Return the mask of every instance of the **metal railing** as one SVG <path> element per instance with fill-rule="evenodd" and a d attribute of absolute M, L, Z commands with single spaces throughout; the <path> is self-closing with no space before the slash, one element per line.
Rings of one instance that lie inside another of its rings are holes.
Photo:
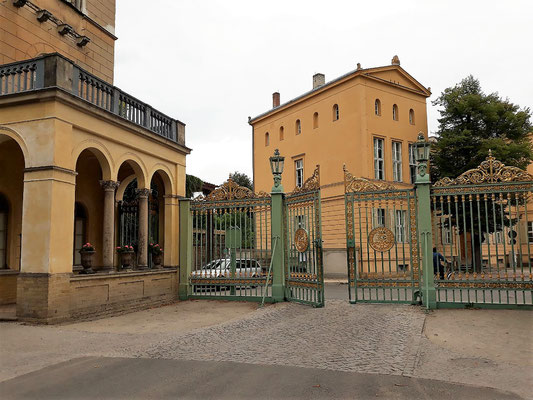
<path fill-rule="evenodd" d="M 0 66 L 0 96 L 8 95 L 54 87 L 59 87 L 84 100 L 100 108 L 127 120 L 136 125 L 141 126 L 164 138 L 183 145 L 178 139 L 178 125 L 182 123 L 168 116 L 112 85 L 84 70 L 73 62 L 58 54 L 54 53 L 28 60 L 7 64 Z"/>

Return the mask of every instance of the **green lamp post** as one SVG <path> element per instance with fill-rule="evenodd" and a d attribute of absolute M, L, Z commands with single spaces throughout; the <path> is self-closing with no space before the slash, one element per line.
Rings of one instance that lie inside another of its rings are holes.
<path fill-rule="evenodd" d="M 270 163 L 271 169 L 273 176 L 274 181 L 274 185 L 272 188 L 272 193 L 283 193 L 283 188 L 281 184 L 282 179 L 282 175 L 284 167 L 284 156 L 281 156 L 279 150 L 275 149 L 274 155 L 270 157 Z"/>
<path fill-rule="evenodd" d="M 415 155 L 417 163 L 417 182 L 429 182 L 429 176 L 427 172 L 430 148 L 431 144 L 426 140 L 422 132 L 421 131 L 418 135 L 417 141 L 415 145 L 416 149 Z"/>

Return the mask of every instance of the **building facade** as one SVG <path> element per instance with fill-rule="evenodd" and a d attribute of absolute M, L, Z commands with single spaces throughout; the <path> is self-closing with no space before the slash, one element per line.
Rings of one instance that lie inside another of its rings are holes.
<path fill-rule="evenodd" d="M 185 125 L 113 86 L 115 0 L 11 0 L 0 4 L 0 166 L 0 300 L 3 305 L 16 302 L 18 319 L 42 322 L 53 322 L 141 307 L 174 300 L 177 295 L 179 256 L 179 198 L 185 196 L 185 162 L 190 150 L 185 144 Z M 80 249 L 87 241 L 96 248 L 92 263 L 96 274 L 83 274 Z M 116 246 L 134 246 L 133 269 L 124 270 Z M 158 243 L 164 250 L 161 269 L 151 261 L 150 243 Z"/>
<path fill-rule="evenodd" d="M 354 175 L 374 181 L 386 182 L 398 188 L 411 188 L 415 178 L 414 144 L 420 131 L 427 139 L 427 118 L 426 99 L 431 95 L 430 90 L 422 85 L 401 67 L 396 55 L 389 66 L 363 69 L 358 63 L 357 69 L 327 83 L 323 74 L 314 74 L 312 90 L 281 105 L 279 93 L 273 93 L 273 108 L 249 121 L 253 129 L 253 170 L 255 191 L 269 191 L 272 185 L 272 177 L 268 163 L 269 157 L 277 147 L 285 158 L 285 166 L 282 183 L 286 191 L 292 191 L 312 175 L 316 166 L 320 165 L 320 176 L 322 203 L 322 234 L 326 277 L 346 277 L 346 255 L 343 166 Z M 394 216 L 382 215 L 377 211 L 374 225 L 387 224 Z"/>

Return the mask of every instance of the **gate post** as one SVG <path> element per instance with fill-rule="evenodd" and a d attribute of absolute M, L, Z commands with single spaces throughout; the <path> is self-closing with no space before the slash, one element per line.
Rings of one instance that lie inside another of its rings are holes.
<path fill-rule="evenodd" d="M 192 220 L 190 212 L 190 199 L 180 199 L 179 204 L 179 258 L 180 262 L 179 277 L 179 285 L 178 292 L 180 300 L 187 300 L 190 293 L 189 277 L 192 269 Z"/>
<path fill-rule="evenodd" d="M 427 171 L 427 164 L 429 156 L 429 143 L 424 141 L 426 140 L 421 132 L 418 137 L 417 145 L 417 173 L 415 185 L 416 189 L 417 201 L 418 236 L 420 245 L 421 253 L 422 279 L 422 301 L 424 306 L 428 309 L 436 309 L 436 292 L 434 282 L 434 277 L 432 253 L 432 230 L 430 198 L 430 188 L 431 186 L 430 177 Z"/>
<path fill-rule="evenodd" d="M 274 254 L 272 254 L 272 276 L 273 274 L 272 283 L 272 297 L 275 302 L 282 302 L 285 298 L 285 267 L 284 263 L 285 259 L 284 255 L 285 253 L 285 242 L 284 240 L 285 236 L 283 219 L 284 213 L 284 193 L 276 192 L 271 192 L 271 199 L 272 202 L 271 207 L 271 247 L 273 247 L 276 240 L 276 245 Z"/>

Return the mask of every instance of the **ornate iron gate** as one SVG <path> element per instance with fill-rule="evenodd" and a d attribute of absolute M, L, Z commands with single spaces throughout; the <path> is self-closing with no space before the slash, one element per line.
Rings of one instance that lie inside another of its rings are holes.
<path fill-rule="evenodd" d="M 320 190 L 319 167 L 317 166 L 312 176 L 299 188 L 286 197 L 285 202 L 286 262 L 286 298 L 291 301 L 309 304 L 318 307 L 324 306 L 324 290 L 321 224 Z"/>
<path fill-rule="evenodd" d="M 441 256 L 434 278 L 437 302 L 437 307 L 491 306 L 504 307 L 523 305 L 533 306 L 533 210 L 532 206 L 533 176 L 518 168 L 506 166 L 494 158 L 489 151 L 489 155 L 478 168 L 467 171 L 455 179 L 445 178 L 435 183 L 431 190 L 431 208 L 433 231 L 433 245 Z"/>
<path fill-rule="evenodd" d="M 344 168 L 346 229 L 349 299 L 351 303 L 362 302 L 381 302 L 410 303 L 415 302 L 419 288 L 420 270 L 415 189 L 402 190 L 384 182 L 369 181 L 363 178 L 356 178 Z"/>
<path fill-rule="evenodd" d="M 192 291 L 191 297 L 202 298 L 227 298 L 258 301 L 265 297 L 268 301 L 272 293 L 272 276 L 269 272 L 272 257 L 271 234 L 271 200 L 269 194 L 262 192 L 257 194 L 229 180 L 206 197 L 201 197 L 191 202 L 192 236 L 192 267 L 189 279 Z"/>

